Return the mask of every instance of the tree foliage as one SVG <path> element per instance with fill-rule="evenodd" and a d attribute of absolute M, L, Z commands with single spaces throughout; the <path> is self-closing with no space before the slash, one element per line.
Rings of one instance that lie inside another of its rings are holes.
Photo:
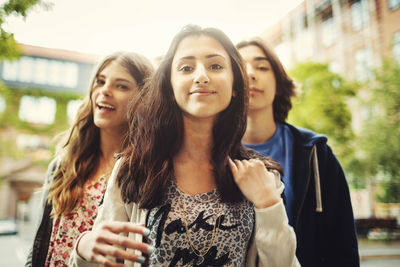
<path fill-rule="evenodd" d="M 21 51 L 17 44 L 13 34 L 9 32 L 4 29 L 4 24 L 8 16 L 21 16 L 25 18 L 30 10 L 35 6 L 39 4 L 46 6 L 41 0 L 9 0 L 0 6 L 0 61 L 7 59 L 16 59 L 20 56 Z"/>
<path fill-rule="evenodd" d="M 362 150 L 357 160 L 366 177 L 377 177 L 381 186 L 381 194 L 377 196 L 379 200 L 385 202 L 400 202 L 400 66 L 391 61 L 386 61 L 381 69 L 376 71 L 376 80 L 370 89 L 372 95 L 369 102 L 370 110 L 370 117 L 365 124 L 361 135 L 358 141 L 358 147 Z"/>
<path fill-rule="evenodd" d="M 351 125 L 352 116 L 347 103 L 349 97 L 354 96 L 357 86 L 348 82 L 338 74 L 334 73 L 329 70 L 328 64 L 323 63 L 305 62 L 296 65 L 289 73 L 299 85 L 299 92 L 296 98 L 293 99 L 293 107 L 289 115 L 289 122 L 302 127 L 310 129 L 316 132 L 324 134 L 328 136 L 328 142 L 340 160 L 345 169 L 353 156 L 354 152 L 352 144 L 354 138 L 354 134 Z"/>

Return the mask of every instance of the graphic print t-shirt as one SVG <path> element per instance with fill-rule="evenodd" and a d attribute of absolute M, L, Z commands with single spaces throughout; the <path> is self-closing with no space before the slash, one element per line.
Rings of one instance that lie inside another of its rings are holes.
<path fill-rule="evenodd" d="M 246 200 L 236 204 L 228 204 L 220 202 L 217 191 L 213 190 L 207 193 L 191 196 L 181 191 L 170 178 L 166 198 L 162 205 L 151 210 L 146 225 L 151 231 L 148 240 L 156 249 L 149 257 L 148 262 L 149 266 L 245 266 L 246 255 L 249 242 L 254 226 L 254 211 L 252 203 Z M 202 258 L 194 252 L 189 243 L 184 222 L 185 217 L 190 239 L 197 251 L 208 251 Z M 214 239 L 210 247 L 210 242 L 214 234 Z"/>

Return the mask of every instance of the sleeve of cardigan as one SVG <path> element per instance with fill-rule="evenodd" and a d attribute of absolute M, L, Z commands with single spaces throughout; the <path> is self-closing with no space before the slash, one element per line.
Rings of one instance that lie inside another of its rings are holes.
<path fill-rule="evenodd" d="M 283 203 L 283 199 L 279 202 L 272 206 L 264 209 L 255 209 L 256 219 L 254 240 L 259 258 L 260 266 L 280 266 L 284 267 L 291 266 L 300 266 L 295 254 L 296 248 L 296 239 L 295 234 L 292 228 L 288 223 L 288 219 L 286 213 Z"/>
<path fill-rule="evenodd" d="M 295 254 L 296 250 L 296 237 L 293 228 L 289 225 L 288 220 L 282 198 L 279 202 L 272 206 L 262 209 L 255 208 L 255 231 L 254 240 L 259 258 L 259 266 L 265 267 L 270 266 L 279 267 L 277 266 L 290 267 L 300 266 Z M 279 172 L 275 172 L 277 190 L 281 195 L 284 189 L 284 185 L 281 181 Z"/>
<path fill-rule="evenodd" d="M 94 223 L 93 229 L 96 229 L 101 223 L 109 221 L 129 221 L 129 217 L 126 211 L 125 205 L 122 199 L 120 189 L 117 183 L 117 175 L 121 165 L 123 159 L 119 158 L 116 162 L 108 182 L 106 191 L 104 195 L 103 204 L 99 208 L 98 214 Z M 99 264 L 86 261 L 77 254 L 76 250 L 76 246 L 79 242 L 80 238 L 86 233 L 84 231 L 79 237 L 71 254 L 69 262 L 69 266 L 74 267 L 91 267 L 100 266 Z"/>

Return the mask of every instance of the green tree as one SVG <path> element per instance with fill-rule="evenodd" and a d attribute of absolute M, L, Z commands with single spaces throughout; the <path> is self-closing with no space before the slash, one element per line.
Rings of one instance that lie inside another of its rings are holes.
<path fill-rule="evenodd" d="M 328 64 L 311 62 L 299 63 L 293 68 L 289 72 L 299 86 L 298 96 L 293 99 L 293 107 L 289 114 L 289 122 L 302 127 L 310 129 L 316 132 L 324 134 L 329 137 L 328 142 L 346 170 L 354 154 L 352 143 L 354 139 L 354 134 L 351 125 L 351 113 L 347 104 L 348 97 L 355 96 L 356 86 L 348 82 L 338 74 L 334 73 L 329 70 Z"/>
<path fill-rule="evenodd" d="M 358 146 L 362 151 L 357 160 L 366 177 L 376 177 L 380 180 L 381 192 L 377 197 L 381 202 L 400 202 L 400 66 L 391 61 L 385 61 L 382 67 L 375 72 L 376 80 L 370 90 L 372 94 L 369 102 L 370 110 L 370 118 L 365 122 L 363 130 L 358 142 Z"/>
<path fill-rule="evenodd" d="M 30 10 L 36 5 L 40 5 L 44 7 L 49 7 L 49 4 L 46 4 L 40 0 L 9 0 L 0 6 L 0 61 L 7 59 L 15 59 L 19 57 L 21 51 L 16 42 L 13 34 L 7 31 L 3 28 L 4 24 L 8 16 L 21 16 L 25 18 Z"/>

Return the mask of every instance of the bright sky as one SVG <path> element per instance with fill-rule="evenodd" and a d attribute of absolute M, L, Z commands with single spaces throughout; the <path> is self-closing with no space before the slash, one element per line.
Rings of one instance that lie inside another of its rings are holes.
<path fill-rule="evenodd" d="M 184 25 L 191 23 L 219 28 L 225 32 L 231 39 L 235 43 L 245 38 L 260 34 L 271 25 L 276 22 L 303 1 L 301 0 L 172 0 L 44 0 L 53 4 L 49 11 L 39 7 L 27 15 L 26 20 L 16 17 L 8 18 L 4 27 L 13 33 L 17 41 L 26 44 L 104 55 L 119 50 L 127 50 L 141 53 L 150 58 L 156 57 L 165 53 L 172 38 Z M 0 0 L 1 5 L 6 0 Z"/>

